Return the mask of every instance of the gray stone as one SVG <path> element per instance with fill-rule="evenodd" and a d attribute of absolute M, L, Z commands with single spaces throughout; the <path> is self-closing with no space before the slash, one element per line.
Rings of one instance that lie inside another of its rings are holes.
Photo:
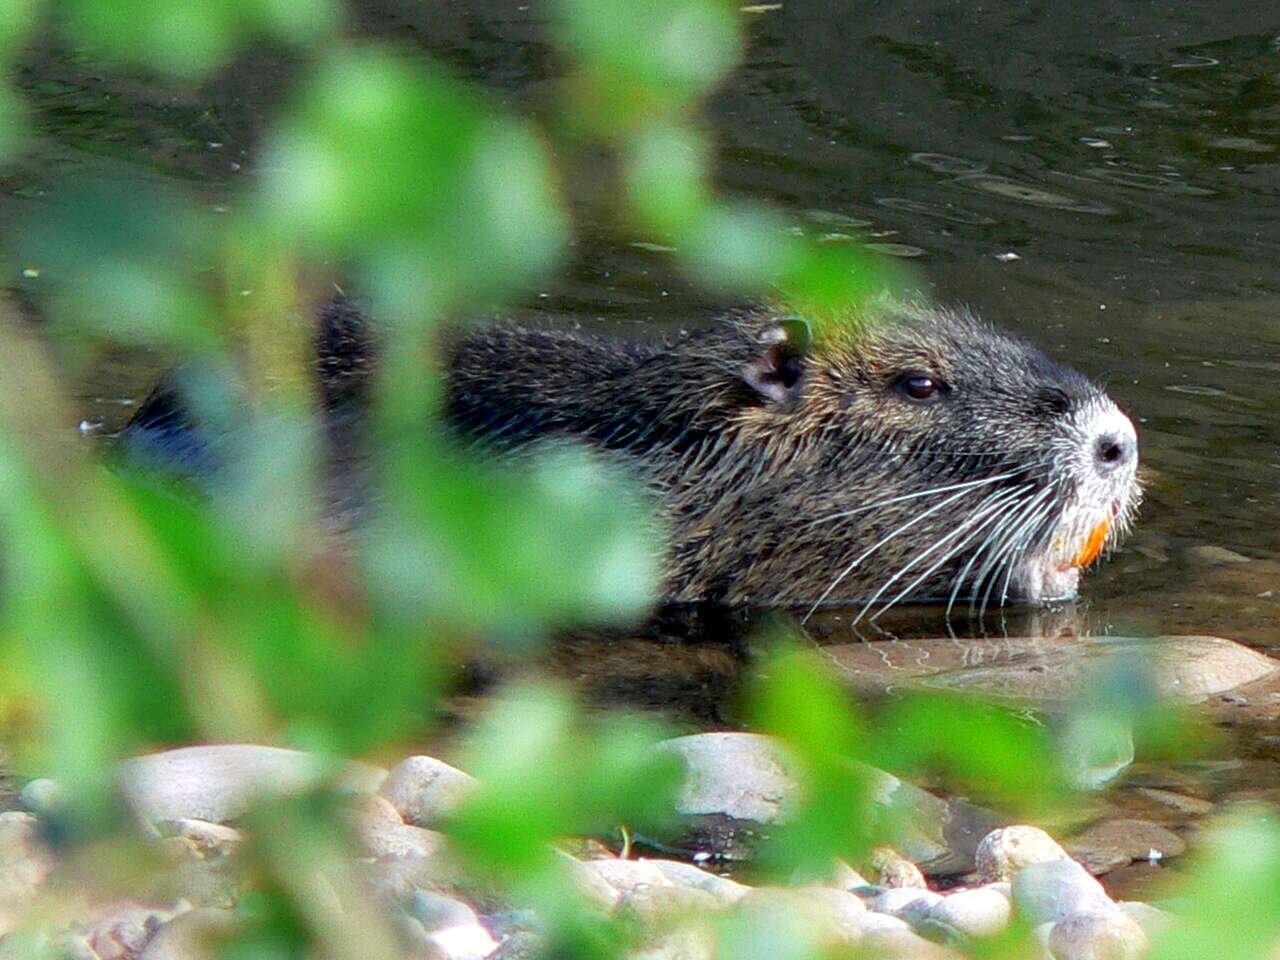
<path fill-rule="evenodd" d="M 390 771 L 379 792 L 393 805 L 406 823 L 425 828 L 435 827 L 456 810 L 477 785 L 475 778 L 437 759 L 427 756 L 411 756 L 402 761 Z"/>
<path fill-rule="evenodd" d="M 680 861 L 656 859 L 645 861 L 658 869 L 667 881 L 678 886 L 691 887 L 702 890 L 710 894 L 722 905 L 731 905 L 739 901 L 748 891 L 749 887 L 726 877 L 719 876 Z"/>
<path fill-rule="evenodd" d="M 892 888 L 906 888 L 927 889 L 927 883 L 920 869 L 912 862 L 891 848 L 881 847 L 872 851 L 868 858 L 868 865 L 876 879 L 877 885 Z"/>
<path fill-rule="evenodd" d="M 1118 910 L 1096 879 L 1074 860 L 1056 860 L 1027 865 L 1012 878 L 1013 902 L 1020 916 L 1032 925 L 1048 921 L 1058 921 L 1065 917 L 1114 912 Z"/>
<path fill-rule="evenodd" d="M 583 862 L 562 851 L 556 850 L 556 855 L 562 864 L 575 888 L 586 903 L 605 912 L 613 911 L 620 898 L 619 891 L 609 883 L 596 871 Z"/>
<path fill-rule="evenodd" d="M 1153 859 L 1158 860 L 1181 855 L 1187 847 L 1181 837 L 1164 827 L 1148 821 L 1133 819 L 1115 819 L 1097 822 L 1066 842 L 1066 849 L 1092 873 L 1100 874 L 1137 860 Z"/>
<path fill-rule="evenodd" d="M 1149 946 L 1148 938 L 1136 922 L 1117 909 L 1106 913 L 1071 916 L 1058 920 L 1049 935 L 1048 946 L 1054 960 L 1136 960 L 1145 954 Z"/>
<path fill-rule="evenodd" d="M 692 821 L 698 847 L 736 858 L 750 857 L 753 844 L 742 837 L 756 827 L 785 821 L 798 788 L 787 768 L 788 760 L 782 747 L 771 738 L 756 734 L 727 732 L 692 735 L 663 742 L 657 749 L 677 754 L 685 762 L 686 774 L 677 802 L 677 812 Z M 882 770 L 864 766 L 869 791 L 891 833 L 890 841 L 910 860 L 931 872 L 956 873 L 971 870 L 973 852 L 980 838 L 1000 822 L 993 814 L 962 802 L 946 802 Z"/>
<path fill-rule="evenodd" d="M 867 911 L 858 920 L 858 926 L 863 935 L 878 931 L 891 930 L 903 930 L 910 931 L 910 924 L 898 917 L 871 911 Z"/>
<path fill-rule="evenodd" d="M 911 924 L 930 913 L 935 905 L 943 899 L 940 894 L 923 889 L 906 887 L 886 889 L 867 903 L 868 909 L 880 913 L 898 917 Z"/>
<path fill-rule="evenodd" d="M 664 932 L 672 929 L 687 918 L 704 916 L 719 911 L 724 905 L 708 892 L 694 887 L 663 885 L 638 884 L 621 893 L 615 912 L 615 916 L 624 917 L 637 922 L 643 930 L 651 932 Z"/>
<path fill-rule="evenodd" d="M 502 940 L 497 951 L 493 956 L 493 960 L 539 960 L 544 955 L 547 945 L 545 937 L 537 933 L 529 931 L 516 931 Z"/>
<path fill-rule="evenodd" d="M 584 866 L 599 876 L 619 893 L 625 893 L 639 886 L 671 886 L 672 883 L 658 866 L 646 860 L 609 859 L 585 860 Z"/>
<path fill-rule="evenodd" d="M 417 857 L 438 860 L 447 856 L 447 838 L 441 833 L 401 823 L 393 823 L 376 819 L 368 819 L 360 824 L 357 833 L 361 846 L 373 857 Z"/>
<path fill-rule="evenodd" d="M 30 781 L 23 787 L 18 796 L 18 803 L 22 809 L 36 815 L 47 815 L 56 811 L 63 805 L 65 798 L 62 786 L 56 781 L 46 778 L 38 778 Z"/>
<path fill-rule="evenodd" d="M 934 903 L 926 918 L 954 929 L 966 937 L 977 939 L 992 937 L 1003 931 L 1009 924 L 1012 913 L 1010 899 L 1000 891 L 987 888 L 977 888 L 953 893 Z"/>
<path fill-rule="evenodd" d="M 235 828 L 208 821 L 188 818 L 178 820 L 161 822 L 156 826 L 165 837 L 182 837 L 190 841 L 201 859 L 230 855 L 243 842 L 244 834 Z"/>
<path fill-rule="evenodd" d="M 1182 555 L 1188 562 L 1201 566 L 1219 566 L 1251 562 L 1252 558 L 1223 547 L 1215 545 L 1205 544 L 1190 547 L 1184 550 Z"/>
<path fill-rule="evenodd" d="M 980 880 L 985 883 L 1010 880 L 1024 867 L 1037 863 L 1069 859 L 1067 852 L 1042 829 L 1025 825 L 1013 825 L 992 831 L 979 843 L 975 856 L 975 867 Z"/>
<path fill-rule="evenodd" d="M 778 887 L 758 887 L 752 889 L 739 901 L 738 910 L 769 928 L 782 928 L 821 948 L 856 945 L 862 941 L 866 908 L 855 895 L 825 887 L 786 888 Z"/>
<path fill-rule="evenodd" d="M 189 819 L 223 823 L 239 818 L 259 799 L 295 795 L 318 785 L 325 771 L 317 757 L 298 751 L 252 744 L 220 744 L 187 747 L 125 760 L 119 765 L 117 778 L 123 798 L 142 827 L 153 833 L 158 822 Z M 365 764 L 349 764 L 340 782 L 343 787 L 359 794 L 377 791 L 387 772 Z"/>
<path fill-rule="evenodd" d="M 1097 672 L 1118 657 L 1148 667 L 1157 692 L 1163 696 L 1194 703 L 1271 674 L 1280 668 L 1280 662 L 1225 638 L 1198 636 L 1116 637 L 1046 641 L 1040 638 L 956 641 L 950 638 L 899 641 L 893 645 L 864 643 L 824 646 L 823 652 L 857 690 L 881 694 L 887 687 L 956 690 L 1032 705 L 1066 704 Z"/>
<path fill-rule="evenodd" d="M 419 890 L 409 899 L 408 912 L 420 922 L 428 932 L 452 926 L 479 924 L 479 919 L 472 908 L 460 900 L 431 891 Z"/>
<path fill-rule="evenodd" d="M 866 933 L 862 941 L 862 955 L 880 960 L 943 960 L 943 958 L 955 958 L 956 954 L 949 950 L 925 939 L 909 929 L 900 930 L 880 929 Z"/>
<path fill-rule="evenodd" d="M 213 960 L 218 951 L 210 948 L 210 941 L 229 936 L 235 931 L 235 916 L 232 910 L 201 908 L 189 911 L 160 926 L 139 956 L 139 960 Z"/>
<path fill-rule="evenodd" d="M 55 866 L 53 855 L 41 842 L 38 821 L 31 813 L 17 811 L 0 812 L 0 937 L 10 933 L 20 922 L 25 908 L 35 896 Z"/>
<path fill-rule="evenodd" d="M 844 890 L 850 891 L 870 885 L 862 874 L 855 870 L 846 861 L 840 860 L 835 863 L 828 885 Z"/>
<path fill-rule="evenodd" d="M 686 765 L 686 776 L 677 800 L 677 811 L 684 816 L 711 815 L 716 814 L 763 824 L 778 822 L 785 817 L 787 804 L 795 799 L 796 783 L 788 772 L 781 747 L 772 739 L 758 734 L 722 732 L 691 735 L 666 741 L 658 747 L 680 755 Z"/>
<path fill-rule="evenodd" d="M 1127 916 L 1140 926 L 1149 939 L 1153 939 L 1177 921 L 1176 915 L 1146 903 L 1134 901 L 1125 901 L 1118 904 L 1119 909 Z"/>

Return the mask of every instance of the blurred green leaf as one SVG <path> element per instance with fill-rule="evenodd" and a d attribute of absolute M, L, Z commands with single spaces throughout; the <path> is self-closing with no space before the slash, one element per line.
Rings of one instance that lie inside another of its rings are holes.
<path fill-rule="evenodd" d="M 648 516 L 647 501 L 637 486 L 579 448 L 566 446 L 544 450 L 528 462 L 507 465 L 507 470 L 469 460 L 455 452 L 400 440 L 399 471 L 391 477 L 387 523 L 375 526 L 367 540 L 368 567 L 374 588 L 389 606 L 439 616 L 450 622 L 521 641 L 549 626 L 586 622 L 623 622 L 641 616 L 652 602 L 659 575 L 657 537 Z"/>
<path fill-rule="evenodd" d="M 771 869 L 785 876 L 797 871 L 810 876 L 822 876 L 836 859 L 858 860 L 874 838 L 869 834 L 876 815 L 872 807 L 871 786 L 868 771 L 857 763 L 866 753 L 866 725 L 854 712 L 845 692 L 812 653 L 793 651 L 783 644 L 762 662 L 751 696 L 750 714 L 754 728 L 777 737 L 784 746 L 802 790 L 799 805 L 787 822 L 778 828 L 765 852 Z"/>
<path fill-rule="evenodd" d="M 312 43 L 332 34 L 340 22 L 340 7 L 335 0 L 203 0 L 193 3 L 182 0 L 64 0 L 68 29 L 79 44 L 109 57 L 144 64 L 182 78 L 197 79 L 230 59 L 238 45 L 250 38 L 264 35 L 292 43 Z"/>
<path fill-rule="evenodd" d="M 431 290 L 427 309 L 453 305 L 462 297 L 495 297 L 523 287 L 557 261 L 566 236 L 566 222 L 554 194 L 545 148 L 527 127 L 502 115 L 440 71 L 411 66 L 383 53 L 367 50 L 342 53 L 325 64 L 305 84 L 301 99 L 273 137 L 263 185 L 264 210 L 283 233 L 314 253 L 362 257 L 368 273 L 394 289 L 378 291 L 395 301 L 397 286 Z"/>
<path fill-rule="evenodd" d="M 561 688 L 545 684 L 516 687 L 494 704 L 473 735 L 463 764 L 482 784 L 446 828 L 458 848 L 475 867 L 513 886 L 543 879 L 554 859 L 549 845 L 560 836 L 596 833 L 623 822 L 651 830 L 661 826 L 670 814 L 682 775 L 677 758 L 651 748 L 668 733 L 652 721 L 616 716 L 599 725 L 583 724 L 573 702 Z"/>
<path fill-rule="evenodd" d="M 725 0 L 649 0 L 640 4 L 626 0 L 558 0 L 562 38 L 579 60 L 597 110 L 590 119 L 602 125 L 660 114 L 665 110 L 682 107 L 723 78 L 739 57 L 740 43 L 736 8 Z"/>
<path fill-rule="evenodd" d="M 9 57 L 24 41 L 32 28 L 43 5 L 43 0 L 6 0 L 0 7 L 0 57 Z"/>
<path fill-rule="evenodd" d="M 1149 960 L 1252 960 L 1273 955 L 1280 936 L 1280 824 L 1274 812 L 1251 807 L 1238 810 L 1212 830 L 1200 846 L 1202 852 L 1181 890 L 1186 907 L 1179 910 L 1178 921 L 1156 939 Z"/>
<path fill-rule="evenodd" d="M 663 239 L 682 237 L 690 233 L 693 227 L 708 215 L 712 199 L 706 182 L 708 162 L 705 140 L 689 127 L 669 124 L 651 124 L 640 129 L 627 141 L 623 158 L 630 202 L 641 228 Z"/>
<path fill-rule="evenodd" d="M 1022 713 L 982 702 L 945 694 L 911 695 L 891 705 L 876 719 L 876 732 L 870 740 L 877 747 L 868 759 L 909 780 L 942 776 L 949 791 L 1000 802 L 1024 810 L 1043 809 L 1061 794 L 1063 785 L 1056 766 L 1054 746 L 1046 728 Z"/>
<path fill-rule="evenodd" d="M 45 281 L 59 291 L 58 320 L 73 323 L 80 332 L 122 343 L 202 352 L 222 343 L 213 298 L 192 281 L 198 266 L 210 262 L 218 239 L 214 223 L 183 196 L 165 195 L 142 181 L 70 184 L 59 192 L 57 202 L 31 218 L 20 236 L 24 256 L 40 268 Z"/>

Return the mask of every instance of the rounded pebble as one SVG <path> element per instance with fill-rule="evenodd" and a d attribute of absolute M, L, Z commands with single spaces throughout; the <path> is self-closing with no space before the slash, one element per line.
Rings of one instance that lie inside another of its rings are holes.
<path fill-rule="evenodd" d="M 888 888 L 872 899 L 867 905 L 870 910 L 880 913 L 901 918 L 911 924 L 928 914 L 943 899 L 941 895 L 931 891 L 915 888 Z"/>
<path fill-rule="evenodd" d="M 406 823 L 425 828 L 435 827 L 456 810 L 465 798 L 475 789 L 477 781 L 470 775 L 430 756 L 411 756 L 397 764 L 389 773 L 379 792 L 385 798 L 392 804 Z"/>
<path fill-rule="evenodd" d="M 1058 921 L 1052 929 L 1048 942 L 1049 951 L 1054 960 L 1134 960 L 1144 954 L 1149 946 L 1148 938 L 1137 923 L 1121 912 L 1117 910 L 1108 913 L 1071 916 Z"/>
<path fill-rule="evenodd" d="M 1020 916 L 1031 924 L 1060 920 L 1066 917 L 1090 914 L 1114 913 L 1119 911 L 1097 880 L 1079 864 L 1071 860 L 1057 860 L 1029 865 L 1016 874 L 1012 882 L 1013 902 Z"/>
<path fill-rule="evenodd" d="M 1022 869 L 1030 865 L 1045 862 L 1070 859 L 1065 850 L 1042 829 L 1024 825 L 1014 825 L 991 831 L 980 843 L 975 854 L 975 863 L 978 876 L 983 883 L 1011 880 Z"/>
<path fill-rule="evenodd" d="M 57 781 L 47 778 L 37 778 L 28 782 L 19 793 L 18 802 L 22 809 L 35 815 L 48 815 L 62 806 L 65 798 L 63 788 Z"/>
<path fill-rule="evenodd" d="M 967 937 L 978 939 L 996 936 L 1008 926 L 1012 911 L 1010 900 L 1002 892 L 986 888 L 976 888 L 957 892 L 943 898 L 928 910 L 927 918 L 955 929 Z"/>
<path fill-rule="evenodd" d="M 644 861 L 657 868 L 666 880 L 674 885 L 699 889 L 711 894 L 719 902 L 724 905 L 731 905 L 739 901 L 751 888 L 726 877 L 722 877 L 680 861 L 655 859 Z"/>

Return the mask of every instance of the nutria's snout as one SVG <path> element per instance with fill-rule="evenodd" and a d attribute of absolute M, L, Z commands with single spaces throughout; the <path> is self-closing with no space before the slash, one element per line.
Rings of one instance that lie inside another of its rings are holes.
<path fill-rule="evenodd" d="M 1094 396 L 1062 420 L 1055 469 L 1065 490 L 1056 522 L 1042 543 L 1028 552 L 1017 565 L 1011 578 L 1011 597 L 1042 602 L 1073 599 L 1077 594 L 1081 572 L 1102 556 L 1127 532 L 1140 502 L 1141 492 L 1137 478 L 1138 440 L 1133 423 L 1105 394 L 1095 388 Z"/>

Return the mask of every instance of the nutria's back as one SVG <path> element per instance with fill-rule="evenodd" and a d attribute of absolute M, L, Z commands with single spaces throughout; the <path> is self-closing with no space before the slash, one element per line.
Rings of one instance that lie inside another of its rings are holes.
<path fill-rule="evenodd" d="M 709 328 L 669 342 L 630 342 L 563 330 L 496 325 L 453 336 L 447 345 L 448 417 L 453 429 L 484 446 L 510 449 L 558 436 L 580 440 L 630 467 L 657 491 L 667 531 L 665 593 L 669 599 L 771 604 L 855 603 L 869 616 L 904 598 L 1002 600 L 1073 596 L 1080 571 L 1120 535 L 1137 505 L 1136 442 L 1132 424 L 1097 387 L 1021 340 L 996 331 L 965 312 L 888 302 L 855 322 L 832 325 L 812 343 L 805 323 L 759 311 L 733 313 Z M 325 310 L 318 339 L 319 369 L 331 422 L 360 423 L 372 348 L 359 314 L 340 304 Z M 144 409 L 129 430 L 148 430 Z M 334 434 L 337 447 L 358 441 Z"/>

